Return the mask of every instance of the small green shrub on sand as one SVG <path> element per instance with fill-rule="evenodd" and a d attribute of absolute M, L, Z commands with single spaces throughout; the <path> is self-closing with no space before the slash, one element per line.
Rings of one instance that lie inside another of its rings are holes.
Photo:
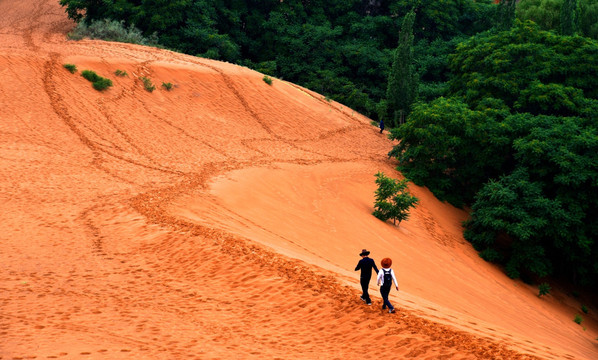
<path fill-rule="evenodd" d="M 173 87 L 173 84 L 169 82 L 168 83 L 162 82 L 162 88 L 163 86 L 166 90 L 170 91 Z"/>
<path fill-rule="evenodd" d="M 113 85 L 112 81 L 110 79 L 104 78 L 102 78 L 97 81 L 93 82 L 92 85 L 96 90 L 100 91 L 104 90 Z"/>
<path fill-rule="evenodd" d="M 115 71 L 115 75 L 121 77 L 129 76 L 127 75 L 129 74 L 125 71 L 118 69 Z"/>
<path fill-rule="evenodd" d="M 104 78 L 98 75 L 94 71 L 88 70 L 83 70 L 81 73 L 82 76 L 89 81 L 92 82 L 92 86 L 97 90 L 100 91 L 104 90 L 113 85 L 112 81 L 110 79 Z"/>
<path fill-rule="evenodd" d="M 64 68 L 65 68 L 72 73 L 74 73 L 78 70 L 77 69 L 76 65 L 72 64 L 63 64 Z"/>
<path fill-rule="evenodd" d="M 543 283 L 538 286 L 539 291 L 539 295 L 537 296 L 541 296 L 549 294 L 551 289 L 550 285 L 547 283 Z"/>
<path fill-rule="evenodd" d="M 578 324 L 581 324 L 583 322 L 583 318 L 580 315 L 576 314 L 574 319 L 573 321 Z"/>
<path fill-rule="evenodd" d="M 102 78 L 93 71 L 89 70 L 84 70 L 81 72 L 81 76 L 82 76 L 89 81 L 93 83 L 93 82 L 97 81 Z"/>
<path fill-rule="evenodd" d="M 581 306 L 581 310 L 586 314 L 590 313 L 589 312 L 589 310 L 587 306 L 582 304 Z"/>
<path fill-rule="evenodd" d="M 269 85 L 272 85 L 272 78 L 268 77 L 270 76 L 264 75 L 263 80 L 263 81 Z"/>
<path fill-rule="evenodd" d="M 143 76 L 139 79 L 142 80 L 145 90 L 152 92 L 155 90 L 155 86 L 149 78 Z"/>

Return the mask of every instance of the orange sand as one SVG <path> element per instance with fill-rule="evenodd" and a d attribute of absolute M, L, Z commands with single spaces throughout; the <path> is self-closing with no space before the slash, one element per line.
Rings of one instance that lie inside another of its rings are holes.
<path fill-rule="evenodd" d="M 467 213 L 437 201 L 425 188 L 410 187 L 421 203 L 400 226 L 380 222 L 371 215 L 376 171 L 398 178 L 393 162 L 385 157 L 393 144 L 370 124 L 370 120 L 309 90 L 275 79 L 272 87 L 262 82 L 262 74 L 234 65 L 141 46 L 97 41 L 67 41 L 65 35 L 73 26 L 55 0 L 0 1 L 0 223 L 0 359 L 350 359 L 375 358 L 398 359 L 598 359 L 598 325 L 592 311 L 580 326 L 572 321 L 584 300 L 568 297 L 557 289 L 540 299 L 536 288 L 507 278 L 498 268 L 481 260 L 462 235 L 460 224 Z M 393 258 L 401 290 L 390 292 L 397 314 L 381 313 L 379 291 L 372 280 L 373 307 L 359 301 L 358 274 L 353 271 L 363 247 L 371 250 L 373 259 Z M 114 87 L 104 92 L 95 91 L 87 80 L 62 68 L 68 62 L 114 80 Z M 151 78 L 158 88 L 151 93 L 144 90 L 139 75 Z M 163 81 L 176 84 L 170 93 L 160 86 Z M 112 75 L 117 68 L 130 74 L 122 79 Z"/>

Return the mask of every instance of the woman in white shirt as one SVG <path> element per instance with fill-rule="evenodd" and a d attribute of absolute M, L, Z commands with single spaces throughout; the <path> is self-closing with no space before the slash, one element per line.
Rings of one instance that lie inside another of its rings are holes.
<path fill-rule="evenodd" d="M 383 258 L 381 262 L 382 269 L 378 272 L 377 281 L 378 286 L 381 286 L 380 290 L 383 300 L 383 304 L 382 309 L 384 310 L 388 307 L 390 313 L 394 313 L 395 310 L 388 298 L 393 281 L 398 292 L 399 290 L 398 283 L 396 279 L 394 271 L 390 267 L 392 264 L 392 260 L 389 258 Z"/>

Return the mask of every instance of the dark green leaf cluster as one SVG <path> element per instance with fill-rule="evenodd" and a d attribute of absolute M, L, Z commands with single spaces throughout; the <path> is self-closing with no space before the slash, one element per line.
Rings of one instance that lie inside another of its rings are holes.
<path fill-rule="evenodd" d="M 587 38 L 562 36 L 540 30 L 536 24 L 516 22 L 514 27 L 505 32 L 480 34 L 458 46 L 456 54 L 450 59 L 454 75 L 448 97 L 416 105 L 406 124 L 391 131 L 391 138 L 401 141 L 389 154 L 399 159 L 399 169 L 417 184 L 426 185 L 439 197 L 458 205 L 471 204 L 472 214 L 466 225 L 465 236 L 486 260 L 503 263 L 510 277 L 540 278 L 554 274 L 583 285 L 598 287 L 598 182 L 598 42 Z"/>
<path fill-rule="evenodd" d="M 396 225 L 396 220 L 401 221 L 408 219 L 409 215 L 409 208 L 414 207 L 418 203 L 418 199 L 410 194 L 407 190 L 407 185 L 409 181 L 407 179 L 401 180 L 397 180 L 386 177 L 383 173 L 379 172 L 375 175 L 378 187 L 375 193 L 375 202 L 373 215 L 384 222 L 391 218 Z"/>
<path fill-rule="evenodd" d="M 583 36 L 592 38 L 598 40 L 598 0 L 580 0 L 573 4 L 572 2 L 563 0 L 520 0 L 517 6 L 516 12 L 517 16 L 521 20 L 531 20 L 535 22 L 544 30 L 552 30 L 558 33 L 563 33 L 563 27 L 561 23 L 563 18 L 569 23 L 565 25 L 565 33 L 571 33 L 576 32 Z"/>

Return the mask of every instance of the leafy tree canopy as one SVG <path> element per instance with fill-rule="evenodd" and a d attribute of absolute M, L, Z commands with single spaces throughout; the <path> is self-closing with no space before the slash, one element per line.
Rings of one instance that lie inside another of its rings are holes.
<path fill-rule="evenodd" d="M 542 30 L 534 23 L 516 21 L 514 27 L 506 31 L 479 34 L 459 45 L 449 61 L 453 72 L 447 97 L 417 105 L 405 125 L 391 131 L 391 137 L 401 141 L 389 154 L 398 158 L 400 170 L 418 184 L 426 185 L 438 196 L 457 204 L 472 204 L 471 217 L 466 224 L 466 236 L 486 260 L 503 262 L 509 276 L 541 277 L 554 273 L 580 284 L 598 288 L 598 198 L 598 62 L 598 42 L 579 36 L 562 36 Z"/>
<path fill-rule="evenodd" d="M 535 22 L 544 30 L 552 30 L 556 32 L 560 32 L 561 26 L 561 13 L 564 0 L 520 0 L 517 7 L 516 12 L 517 18 L 523 21 L 527 20 L 531 20 Z M 578 29 L 581 35 L 598 40 L 598 0 L 579 0 L 578 5 L 577 14 L 579 17 L 577 21 Z"/>
<path fill-rule="evenodd" d="M 409 215 L 409 208 L 415 207 L 419 200 L 407 191 L 407 185 L 409 181 L 406 179 L 400 180 L 396 180 L 385 176 L 384 173 L 378 172 L 375 176 L 378 187 L 375 193 L 375 202 L 373 215 L 382 221 L 386 221 L 392 218 L 394 225 L 398 219 L 400 225 L 401 221 L 408 219 Z"/>

